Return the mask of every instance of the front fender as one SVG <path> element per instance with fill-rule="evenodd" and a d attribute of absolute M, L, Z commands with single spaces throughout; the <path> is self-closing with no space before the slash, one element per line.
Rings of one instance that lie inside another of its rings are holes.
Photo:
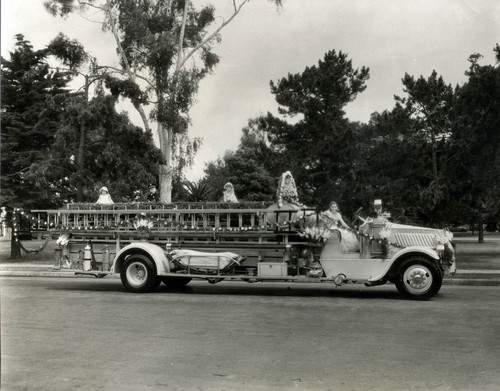
<path fill-rule="evenodd" d="M 121 267 L 126 257 L 133 254 L 143 254 L 148 256 L 155 262 L 158 274 L 170 272 L 170 266 L 164 250 L 158 245 L 146 242 L 135 242 L 137 243 L 132 243 L 124 247 L 117 253 L 110 272 L 117 274 L 121 273 Z"/>
<path fill-rule="evenodd" d="M 379 281 L 384 278 L 392 267 L 402 259 L 407 257 L 408 254 L 415 255 L 423 255 L 427 257 L 437 261 L 439 260 L 439 256 L 435 250 L 431 248 L 426 247 L 414 246 L 409 246 L 411 247 L 406 247 L 396 253 L 390 260 L 383 271 L 377 275 L 370 278 L 368 281 L 373 282 Z"/>

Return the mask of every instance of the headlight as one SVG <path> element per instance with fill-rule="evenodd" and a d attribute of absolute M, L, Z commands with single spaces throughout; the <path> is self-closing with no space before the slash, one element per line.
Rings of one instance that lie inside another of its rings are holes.
<path fill-rule="evenodd" d="M 445 252 L 445 245 L 443 244 L 438 244 L 436 247 L 436 251 L 441 259 L 442 257 L 443 259 Z"/>

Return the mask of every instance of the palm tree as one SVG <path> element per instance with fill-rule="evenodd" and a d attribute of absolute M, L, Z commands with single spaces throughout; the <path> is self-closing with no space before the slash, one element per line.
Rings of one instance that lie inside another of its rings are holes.
<path fill-rule="evenodd" d="M 211 200 L 213 196 L 213 190 L 204 179 L 197 181 L 188 181 L 183 184 L 183 187 L 186 193 L 186 200 L 190 202 L 202 202 Z"/>

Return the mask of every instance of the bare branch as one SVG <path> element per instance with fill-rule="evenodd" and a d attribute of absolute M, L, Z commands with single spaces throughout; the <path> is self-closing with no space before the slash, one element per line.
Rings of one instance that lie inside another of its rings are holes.
<path fill-rule="evenodd" d="M 123 75 L 128 75 L 128 73 L 122 69 L 117 68 L 112 66 L 100 66 L 96 68 L 99 69 L 111 70 L 115 73 L 117 73 Z M 134 73 L 134 77 L 142 80 L 146 82 L 150 87 L 154 89 L 154 84 L 147 78 L 146 77 L 136 73 Z M 134 81 L 135 83 L 135 80 L 131 80 Z"/>
<path fill-rule="evenodd" d="M 86 6 L 88 7 L 97 9 L 104 12 L 106 11 L 106 8 L 104 7 L 100 7 L 92 3 L 91 3 L 84 1 L 78 0 L 78 3 L 82 6 Z M 108 5 L 108 2 L 107 3 Z"/>
<path fill-rule="evenodd" d="M 218 28 L 211 34 L 207 37 L 200 43 L 193 48 L 184 58 L 178 66 L 178 69 L 181 69 L 189 58 L 193 56 L 195 52 L 210 41 L 219 34 L 219 32 L 233 20 L 238 14 L 241 10 L 244 5 L 250 1 L 248 0 L 243 0 L 241 4 L 238 7 L 235 0 L 233 0 L 234 12 L 228 20 L 222 23 L 222 25 Z M 179 55 L 180 57 L 180 52 Z"/>
<path fill-rule="evenodd" d="M 116 22 L 112 13 L 111 5 L 110 0 L 106 0 L 106 9 L 105 11 L 109 18 L 111 30 L 114 35 L 120 57 L 122 60 L 125 67 L 125 70 L 130 80 L 135 83 L 136 75 L 132 70 L 123 48 L 121 44 L 120 39 L 118 32 L 116 28 Z M 146 131 L 150 131 L 149 122 L 145 112 L 141 104 L 135 106 L 139 113 L 143 122 Z"/>
<path fill-rule="evenodd" d="M 187 21 L 187 15 L 188 1 L 186 1 L 184 7 L 182 23 L 181 30 L 179 36 L 179 45 L 177 62 L 176 69 L 176 73 L 181 69 L 184 63 L 184 61 L 183 60 L 181 64 L 181 54 L 183 50 L 183 44 L 185 32 L 185 29 Z"/>
<path fill-rule="evenodd" d="M 5 176 L 10 177 L 14 177 L 14 176 L 22 174 L 26 172 L 30 169 L 30 167 L 26 167 L 16 172 L 8 174 L 5 174 Z"/>

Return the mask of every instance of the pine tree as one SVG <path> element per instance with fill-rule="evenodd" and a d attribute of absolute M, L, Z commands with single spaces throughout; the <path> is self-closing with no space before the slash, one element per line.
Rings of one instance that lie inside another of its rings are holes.
<path fill-rule="evenodd" d="M 32 207 L 39 199 L 38 190 L 33 182 L 28 181 L 27 175 L 32 168 L 36 167 L 39 161 L 43 160 L 50 149 L 54 139 L 67 92 L 66 86 L 71 76 L 67 73 L 51 70 L 45 59 L 50 53 L 48 49 L 34 50 L 29 41 L 25 40 L 23 35 L 19 34 L 16 38 L 16 50 L 10 54 L 10 59 L 2 59 L 2 98 L 1 102 L 2 114 L 1 122 L 2 128 L 1 136 L 2 140 L 1 205 L 11 207 Z"/>

